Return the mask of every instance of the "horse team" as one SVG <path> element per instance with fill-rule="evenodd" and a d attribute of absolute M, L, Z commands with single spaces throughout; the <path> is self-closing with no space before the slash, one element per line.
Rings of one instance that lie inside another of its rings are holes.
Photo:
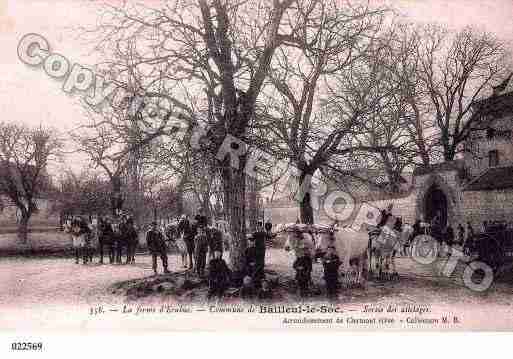
<path fill-rule="evenodd" d="M 126 254 L 126 263 L 129 264 L 135 263 L 135 253 L 138 243 L 138 234 L 131 217 L 123 216 L 118 220 L 114 220 L 108 217 L 98 218 L 97 223 L 90 223 L 82 217 L 75 217 L 70 221 L 65 224 L 64 231 L 71 235 L 75 258 L 77 264 L 81 259 L 84 264 L 91 262 L 96 247 L 99 255 L 99 263 L 104 264 L 104 255 L 107 255 L 111 264 L 115 263 L 122 264 L 122 254 Z"/>
<path fill-rule="evenodd" d="M 314 260 L 321 258 L 327 253 L 329 247 L 333 247 L 340 260 L 347 280 L 352 283 L 362 283 L 366 278 L 365 273 L 371 274 L 376 271 L 379 279 L 392 279 L 398 277 L 395 261 L 396 254 L 403 251 L 404 247 L 408 244 L 413 231 L 411 226 L 400 223 L 399 219 L 384 211 L 380 222 L 377 226 L 369 226 L 356 230 L 350 227 L 338 227 L 334 224 L 330 226 L 324 225 L 291 224 L 279 225 L 277 229 L 278 234 L 285 234 L 286 238 L 284 249 L 288 251 L 292 250 L 296 256 L 306 250 Z"/>

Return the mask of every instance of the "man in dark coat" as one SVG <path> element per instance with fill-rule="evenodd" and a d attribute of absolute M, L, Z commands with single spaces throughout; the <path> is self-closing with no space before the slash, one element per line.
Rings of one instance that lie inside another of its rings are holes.
<path fill-rule="evenodd" d="M 221 253 L 221 257 L 222 257 L 223 251 L 223 236 L 221 231 L 216 228 L 212 227 L 207 227 L 207 234 L 209 250 L 209 254 L 210 258 L 208 259 L 212 259 L 215 251 L 219 251 Z"/>
<path fill-rule="evenodd" d="M 310 282 L 311 282 L 312 262 L 309 252 L 306 248 L 301 251 L 300 257 L 297 258 L 293 264 L 293 267 L 296 272 L 296 279 L 299 289 L 299 293 L 302 298 L 308 295 L 309 287 Z"/>
<path fill-rule="evenodd" d="M 230 282 L 230 270 L 227 265 L 225 261 L 221 257 L 221 251 L 214 251 L 214 257 L 209 263 L 209 289 L 208 298 L 215 296 L 219 298 L 223 296 L 225 291 L 228 287 Z"/>
<path fill-rule="evenodd" d="M 191 271 L 194 267 L 193 256 L 194 258 L 194 246 L 195 248 L 194 240 L 196 233 L 196 227 L 192 225 L 186 215 L 182 215 L 177 228 L 178 234 L 179 236 L 183 234 L 183 237 L 186 245 L 189 258 L 189 268 Z"/>
<path fill-rule="evenodd" d="M 208 241 L 205 227 L 199 226 L 197 234 L 195 238 L 195 257 L 196 271 L 199 277 L 204 277 L 205 268 L 206 264 L 206 257 L 208 249 Z"/>
<path fill-rule="evenodd" d="M 445 234 L 445 239 L 448 246 L 452 246 L 453 245 L 455 240 L 455 236 L 454 231 L 451 225 L 449 225 L 446 227 Z"/>
<path fill-rule="evenodd" d="M 327 251 L 322 261 L 323 266 L 324 270 L 324 279 L 326 283 L 326 287 L 327 295 L 328 299 L 336 298 L 337 294 L 338 286 L 338 271 L 341 264 L 340 260 L 338 256 L 335 251 L 335 246 L 328 246 Z"/>
<path fill-rule="evenodd" d="M 379 222 L 377 226 L 380 227 L 381 227 L 385 226 L 387 222 L 389 217 L 391 216 L 391 212 L 387 209 L 382 209 L 384 210 L 381 210 L 380 218 Z"/>
<path fill-rule="evenodd" d="M 151 255 L 152 255 L 152 266 L 155 274 L 157 274 L 157 256 L 160 256 L 164 270 L 164 273 L 169 273 L 168 267 L 168 263 L 167 248 L 164 237 L 157 227 L 157 223 L 152 221 L 151 228 L 147 233 L 146 238 L 147 245 Z"/>
<path fill-rule="evenodd" d="M 268 233 L 264 230 L 262 222 L 258 222 L 256 231 L 252 234 L 252 239 L 254 243 L 256 258 L 255 279 L 254 277 L 256 287 L 260 287 L 259 286 L 260 281 L 265 278 L 265 260 L 266 246 L 266 242 L 269 238 Z"/>
<path fill-rule="evenodd" d="M 266 232 L 267 232 L 270 236 L 271 232 L 273 226 L 272 223 L 269 220 L 265 223 L 264 227 Z"/>

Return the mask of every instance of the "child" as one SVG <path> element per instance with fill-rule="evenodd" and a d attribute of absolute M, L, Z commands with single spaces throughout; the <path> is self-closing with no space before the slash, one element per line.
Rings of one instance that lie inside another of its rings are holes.
<path fill-rule="evenodd" d="M 272 292 L 270 288 L 269 283 L 267 280 L 262 280 L 260 289 L 258 292 L 257 296 L 259 300 L 264 301 L 272 300 Z"/>
<path fill-rule="evenodd" d="M 243 279 L 243 284 L 240 290 L 239 294 L 241 299 L 251 299 L 253 298 L 255 294 L 255 290 L 253 285 L 253 281 L 251 277 L 246 275 Z"/>
<path fill-rule="evenodd" d="M 299 257 L 294 261 L 293 267 L 296 271 L 296 280 L 298 284 L 299 288 L 300 296 L 304 297 L 308 294 L 309 284 L 311 280 L 312 260 L 307 249 L 303 248 L 301 252 Z"/>
<path fill-rule="evenodd" d="M 225 261 L 221 257 L 221 251 L 216 250 L 214 253 L 214 257 L 209 263 L 209 289 L 208 298 L 215 296 L 221 298 L 229 285 L 230 279 L 230 270 L 227 265 Z"/>
<path fill-rule="evenodd" d="M 323 259 L 324 274 L 324 278 L 326 283 L 326 287 L 327 295 L 328 299 L 332 299 L 337 296 L 338 282 L 338 271 L 341 264 L 340 260 L 335 250 L 335 246 L 330 246 L 327 248 L 327 252 Z"/>

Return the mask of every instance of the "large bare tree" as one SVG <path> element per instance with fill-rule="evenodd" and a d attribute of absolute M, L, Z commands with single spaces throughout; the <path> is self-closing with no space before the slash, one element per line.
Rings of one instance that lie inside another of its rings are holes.
<path fill-rule="evenodd" d="M 417 55 L 420 60 L 418 72 L 425 88 L 437 129 L 444 160 L 453 160 L 461 149 L 461 145 L 467 138 L 472 127 L 477 124 L 482 114 L 476 113 L 476 102 L 482 98 L 492 94 L 492 86 L 504 80 L 510 71 L 506 65 L 506 58 L 507 52 L 503 43 L 497 39 L 494 35 L 468 27 L 455 33 L 450 32 L 440 27 L 432 25 L 419 30 L 421 44 L 417 49 Z"/>
<path fill-rule="evenodd" d="M 386 9 L 375 9 L 365 5 L 333 1 L 305 1 L 298 5 L 299 16 L 296 27 L 286 41 L 291 46 L 279 50 L 271 63 L 270 80 L 273 86 L 273 91 L 268 91 L 268 111 L 269 127 L 274 135 L 269 138 L 269 147 L 276 156 L 289 160 L 296 169 L 299 183 L 296 199 L 300 201 L 300 220 L 304 223 L 313 223 L 312 188 L 312 179 L 315 173 L 329 162 L 336 155 L 348 154 L 354 151 L 376 151 L 377 147 L 348 145 L 349 139 L 355 136 L 361 128 L 358 124 L 361 119 L 361 115 L 372 101 L 368 98 L 362 98 L 358 104 L 352 103 L 360 108 L 347 115 L 332 111 L 333 97 L 330 86 L 335 86 L 333 78 L 343 72 L 352 72 L 363 57 L 368 56 L 367 51 L 378 35 L 386 13 Z"/>
<path fill-rule="evenodd" d="M 92 32 L 97 37 L 97 48 L 101 50 L 112 48 L 128 49 L 128 42 L 134 42 L 131 47 L 133 61 L 130 66 L 145 74 L 137 85 L 137 89 L 143 97 L 158 96 L 167 100 L 173 107 L 173 117 L 191 123 L 207 123 L 211 129 L 209 133 L 210 143 L 207 150 L 215 154 L 224 145 L 237 146 L 223 141 L 229 135 L 242 141 L 247 139 L 249 131 L 257 120 L 256 115 L 257 102 L 266 81 L 270 64 L 277 49 L 287 45 L 297 27 L 296 23 L 301 7 L 296 5 L 302 1 L 287 0 L 235 2 L 216 0 L 199 0 L 198 2 L 175 1 L 154 4 L 151 8 L 138 5 L 108 6 L 101 17 L 97 28 Z M 224 196 L 224 207 L 230 222 L 232 234 L 236 240 L 231 255 L 232 264 L 236 270 L 240 268 L 246 243 L 245 228 L 245 193 L 246 177 L 244 171 L 247 156 L 242 149 L 236 158 L 228 156 L 219 160 Z M 212 115 L 204 117 L 199 116 L 205 111 L 195 111 L 199 108 L 203 110 L 208 108 Z M 161 84 L 163 88 L 155 89 L 155 83 Z"/>
<path fill-rule="evenodd" d="M 21 124 L 5 122 L 0 122 L 0 192 L 8 197 L 17 207 L 21 215 L 18 226 L 18 238 L 26 244 L 29 221 L 32 215 L 38 210 L 37 201 L 50 188 L 51 183 L 47 168 L 48 163 L 57 159 L 61 152 L 62 144 L 54 130 L 42 127 L 32 128 Z"/>

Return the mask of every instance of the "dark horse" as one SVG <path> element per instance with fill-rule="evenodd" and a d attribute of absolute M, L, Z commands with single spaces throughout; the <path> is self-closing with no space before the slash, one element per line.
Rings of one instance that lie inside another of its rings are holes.
<path fill-rule="evenodd" d="M 116 255 L 116 235 L 113 229 L 113 227 L 109 220 L 100 218 L 98 222 L 98 239 L 99 247 L 100 263 L 103 264 L 104 250 L 105 246 L 107 247 L 109 259 L 109 263 L 114 263 Z"/>
<path fill-rule="evenodd" d="M 131 219 L 121 221 L 120 223 L 112 223 L 106 219 L 100 219 L 98 222 L 98 238 L 100 259 L 100 263 L 103 263 L 104 251 L 105 246 L 108 249 L 109 263 L 113 264 L 114 263 L 121 264 L 123 251 L 126 251 L 127 258 L 126 263 L 135 263 L 135 252 L 138 241 L 138 234 L 134 227 Z"/>
<path fill-rule="evenodd" d="M 126 249 L 126 264 L 131 264 L 135 263 L 135 254 L 139 240 L 138 237 L 138 233 L 134 226 L 133 219 L 131 218 L 126 218 L 119 224 L 119 230 L 116 237 L 116 259 L 118 263 L 121 263 L 121 259 L 123 248 L 124 246 Z"/>

